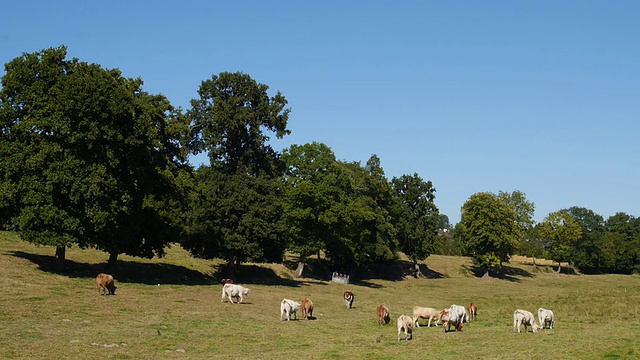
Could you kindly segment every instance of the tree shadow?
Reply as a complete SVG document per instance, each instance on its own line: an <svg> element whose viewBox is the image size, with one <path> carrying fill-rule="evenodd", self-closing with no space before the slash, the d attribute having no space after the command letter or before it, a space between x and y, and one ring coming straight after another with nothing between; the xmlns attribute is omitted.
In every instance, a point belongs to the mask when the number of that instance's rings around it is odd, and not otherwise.
<svg viewBox="0 0 640 360"><path fill-rule="evenodd" d="M251 264L244 264L239 266L233 271L228 268L227 264L222 264L214 266L215 269L213 275L214 278L224 278L241 279L242 284L274 285L297 287L301 287L305 281L303 281L285 278L278 275L274 270L269 268Z"/></svg>
<svg viewBox="0 0 640 360"><path fill-rule="evenodd" d="M535 276L533 274L521 268L507 265L503 265L501 268L495 269L490 270L488 274L490 278L492 278L514 282L522 282L522 278L531 278ZM473 265L471 266L463 265L463 269L472 274L476 277L481 278L485 278L485 271L483 268Z"/></svg>
<svg viewBox="0 0 640 360"><path fill-rule="evenodd" d="M415 272L413 263L411 261L403 260L397 260L389 263L376 265L366 269L356 270L356 273L359 279L365 280L370 279L379 279L389 281L400 281L410 277L416 278L439 279L444 278L444 275L431 269L425 264L418 264L421 274L419 275Z"/></svg>
<svg viewBox="0 0 640 360"><path fill-rule="evenodd" d="M126 261L118 260L116 272L113 275L117 282L136 283L151 285L161 284L176 285L211 285L219 282L213 277L191 269L182 266L164 263L142 263L134 261ZM55 256L35 254L19 251L11 251L10 255L28 260L37 265L40 270L49 273L58 273L73 278L95 278L97 274L104 272L106 264L103 263L99 264L78 262L67 259L65 261L65 269L61 272L55 272Z"/></svg>

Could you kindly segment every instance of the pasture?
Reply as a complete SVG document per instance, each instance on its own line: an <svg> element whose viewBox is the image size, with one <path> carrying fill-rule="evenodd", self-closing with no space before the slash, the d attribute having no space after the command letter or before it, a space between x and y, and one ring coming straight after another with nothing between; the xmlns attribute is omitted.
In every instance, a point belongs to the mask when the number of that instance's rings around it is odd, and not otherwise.
<svg viewBox="0 0 640 360"><path fill-rule="evenodd" d="M41 358L78 359L411 359L422 358L455 359L521 359L544 358L573 359L640 359L640 277L616 275L589 276L556 274L546 267L507 263L507 275L502 278L477 278L470 272L470 259L459 257L431 256L424 262L430 270L428 279L383 280L369 279L347 285L316 279L292 279L293 271L282 265L251 266L248 271L259 275L240 282L252 290L244 304L221 303L221 286L214 275L217 263L193 258L177 246L170 248L165 258L149 260L121 256L116 276L117 296L100 296L94 280L109 256L96 250L67 249L67 272L62 275L47 271L55 249L48 247L37 247L21 241L12 233L0 232L0 358L37 359ZM402 314L410 315L414 306L442 308L455 304L466 306L471 300L478 305L478 319L465 326L462 332L443 333L442 327L415 328L412 341L397 341L396 319ZM551 308L556 314L556 328L527 334L513 333L513 310L522 308L535 313L539 307ZM280 301L285 297L299 301L304 297L312 298L315 320L280 321ZM391 324L378 326L375 307L385 304L391 312ZM348 289L356 294L352 310L346 310L341 294Z"/></svg>

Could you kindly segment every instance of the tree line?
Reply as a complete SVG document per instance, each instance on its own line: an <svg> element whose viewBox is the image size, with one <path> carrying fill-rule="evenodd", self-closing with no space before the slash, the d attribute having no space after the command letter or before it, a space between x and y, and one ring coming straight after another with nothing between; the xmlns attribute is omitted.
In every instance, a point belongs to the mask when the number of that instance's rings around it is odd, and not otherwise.
<svg viewBox="0 0 640 360"><path fill-rule="evenodd" d="M372 155L366 163L338 160L329 146L314 142L277 151L271 146L271 137L281 138L291 133L287 127L291 108L283 94L268 95L269 87L242 73L220 73L202 82L188 110L174 107L164 95L145 92L142 79L124 77L120 71L68 58L66 46L23 54L6 64L0 92L0 227L18 232L22 239L36 244L55 246L58 269L63 269L66 247L96 248L109 254L107 267L114 271L119 254L150 258L163 256L167 247L178 243L196 257L225 259L231 270L244 262L282 262L286 250L299 254L302 266L306 258L323 253L335 270L344 271L397 261L400 251L408 256L418 272L418 262L435 253L458 253L472 256L476 264L487 271L497 268L517 251L538 256L553 255L555 261L570 258L575 265L597 271L628 272L638 266L639 219L621 215L605 222L585 209L572 208L533 226L533 205L522 192L473 194L462 208L462 219L448 236L440 236L443 229L451 229L447 215L440 214L435 203L435 186L415 173L387 179L378 156ZM207 153L210 163L196 168L189 162L189 155Z"/></svg>

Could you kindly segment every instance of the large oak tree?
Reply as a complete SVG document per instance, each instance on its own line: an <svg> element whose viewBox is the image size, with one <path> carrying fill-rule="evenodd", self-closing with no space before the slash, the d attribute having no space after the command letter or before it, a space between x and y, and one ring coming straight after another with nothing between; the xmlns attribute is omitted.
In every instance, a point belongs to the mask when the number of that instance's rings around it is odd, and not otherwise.
<svg viewBox="0 0 640 360"><path fill-rule="evenodd" d="M163 96L143 92L141 79L125 78L118 69L105 69L97 65L66 58L67 49L63 46L21 56L6 64L0 92L0 186L0 212L7 218L7 208L11 213L11 224L24 240L39 244L56 246L59 270L63 265L65 248L76 244L83 248L94 247L110 253L109 265L113 267L119 253L145 257L160 256L169 242L178 240L181 232L179 213L181 195L175 179L186 163L186 155L181 146L181 139L187 135L187 123Z"/></svg>
<svg viewBox="0 0 640 360"><path fill-rule="evenodd" d="M267 92L268 86L257 82L247 74L223 72L202 83L198 91L199 98L191 100L192 107L188 114L192 122L192 137L191 148L194 153L207 152L211 163L196 170L196 192L192 197L188 237L182 244L195 256L209 259L221 258L226 260L232 271L242 262L281 261L286 247L283 213L283 192L282 179L284 168L280 154L271 147L269 140L273 134L279 139L290 132L286 127L290 110L286 108L287 101L280 91L270 97Z"/></svg>
<svg viewBox="0 0 640 360"><path fill-rule="evenodd" d="M508 260L508 256L516 251L523 230L519 220L518 214L514 208L494 194L486 192L480 192L472 195L463 205L461 211L461 220L456 230L460 232L466 247L473 259L475 264L485 270L485 275L489 275L489 270L499 268L503 262Z"/></svg>

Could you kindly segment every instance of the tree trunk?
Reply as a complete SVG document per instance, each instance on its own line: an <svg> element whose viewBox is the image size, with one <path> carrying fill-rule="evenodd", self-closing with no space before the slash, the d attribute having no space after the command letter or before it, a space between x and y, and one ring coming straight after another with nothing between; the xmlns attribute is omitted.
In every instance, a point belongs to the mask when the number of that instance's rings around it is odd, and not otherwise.
<svg viewBox="0 0 640 360"><path fill-rule="evenodd" d="M303 274L306 260L304 256L300 256L297 268L295 273L296 277L301 278L303 277Z"/></svg>
<svg viewBox="0 0 640 360"><path fill-rule="evenodd" d="M423 273L422 275L419 265L416 258L413 261L414 275L417 279L418 278L422 277Z"/></svg>
<svg viewBox="0 0 640 360"><path fill-rule="evenodd" d="M66 247L64 246L57 246L56 248L55 259L54 270L57 272L61 272L64 270L64 266L66 254Z"/></svg>
<svg viewBox="0 0 640 360"><path fill-rule="evenodd" d="M319 262L321 259L321 252L319 249L317 252L317 258Z"/></svg>
<svg viewBox="0 0 640 360"><path fill-rule="evenodd" d="M116 252L111 252L109 256L108 262L105 270L111 274L115 274L117 267L117 259L119 254Z"/></svg>
<svg viewBox="0 0 640 360"><path fill-rule="evenodd" d="M562 263L558 262L558 266L557 273L560 274L561 272L561 264Z"/></svg>
<svg viewBox="0 0 640 360"><path fill-rule="evenodd" d="M486 278L490 277L489 271L488 267L486 270L485 268L485 272L483 276L481 277Z"/></svg>

